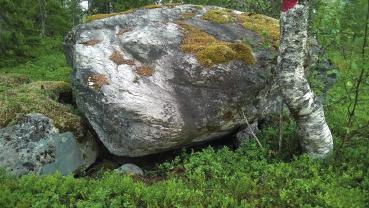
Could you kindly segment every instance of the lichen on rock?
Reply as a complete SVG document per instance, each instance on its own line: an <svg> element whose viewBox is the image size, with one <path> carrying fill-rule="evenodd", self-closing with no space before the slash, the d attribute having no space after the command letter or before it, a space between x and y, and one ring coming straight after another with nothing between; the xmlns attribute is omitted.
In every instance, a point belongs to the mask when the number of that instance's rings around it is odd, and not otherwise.
<svg viewBox="0 0 369 208"><path fill-rule="evenodd" d="M77 171L83 171L95 161L97 155L97 151L94 147L96 146L94 140L87 140L82 143L79 142L71 132L62 133L53 125L53 121L49 118L41 114L35 113L31 113L18 119L16 123L5 128L0 128L0 167L8 170L15 175L23 175L31 172L37 174L45 174L59 172L64 175L74 173Z"/></svg>
<svg viewBox="0 0 369 208"><path fill-rule="evenodd" d="M252 53L252 49L244 43L232 43L218 40L213 36L193 26L186 24L182 22L177 23L183 28L185 35L182 41L181 48L183 52L187 53L191 53L195 55L199 63L204 66L209 67L218 64L226 63L233 60L241 60L248 64L255 64L255 60Z"/></svg>

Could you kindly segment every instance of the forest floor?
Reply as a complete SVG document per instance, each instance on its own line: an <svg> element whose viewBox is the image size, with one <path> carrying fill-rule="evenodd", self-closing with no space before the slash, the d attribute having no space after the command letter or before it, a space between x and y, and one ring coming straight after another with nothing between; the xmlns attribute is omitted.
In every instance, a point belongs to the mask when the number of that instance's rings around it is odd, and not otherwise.
<svg viewBox="0 0 369 208"><path fill-rule="evenodd" d="M0 207L147 207L369 207L369 140L365 132L354 134L341 146L342 140L349 131L346 127L348 102L344 98L349 81L356 69L346 70L347 63L339 55L331 53L330 57L336 65L340 75L336 84L329 91L325 108L326 117L335 139L335 151L325 160L311 160L306 155L302 155L298 144L299 138L296 125L287 114L284 115L283 140L282 152L278 152L279 125L279 115L272 116L271 121L258 135L264 148L260 148L251 140L234 149L227 146L220 148L207 147L197 151L186 150L171 160L162 163L149 170L141 177L122 175L104 169L93 176L80 177L64 176L57 174L45 176L27 175L17 179L0 169ZM31 61L15 66L0 69L0 96L12 96L4 93L12 87L4 77L16 74L30 82L43 81L62 81L69 83L71 69L67 65L61 49L52 52L48 51ZM369 114L369 108L359 104L355 119L354 127L359 130ZM369 95L364 93L361 99L369 99Z"/></svg>

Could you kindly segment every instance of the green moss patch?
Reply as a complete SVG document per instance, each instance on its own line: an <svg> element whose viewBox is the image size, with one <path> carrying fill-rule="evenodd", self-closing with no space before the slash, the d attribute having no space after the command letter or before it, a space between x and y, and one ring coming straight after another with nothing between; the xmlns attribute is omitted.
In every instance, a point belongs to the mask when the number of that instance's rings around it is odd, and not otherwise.
<svg viewBox="0 0 369 208"><path fill-rule="evenodd" d="M127 14L132 13L136 10L134 9L129 9L129 10L121 12L112 13L106 14L96 14L88 16L87 15L86 22L90 22L95 20L99 20L114 16L119 15ZM181 4L171 3L167 3L169 4L159 5L155 4L151 4L141 7L144 9L154 9L158 8L167 7L172 8Z"/></svg>
<svg viewBox="0 0 369 208"><path fill-rule="evenodd" d="M30 113L40 113L45 115L53 120L56 127L62 132L69 131L73 132L77 138L84 137L83 119L79 116L78 116L74 109L70 106L65 105L58 102L59 95L63 93L71 93L71 89L68 83L57 81L43 81L41 82L37 82L21 85L15 88L8 89L0 93L0 128L3 128L20 116ZM4 80L0 80L0 83L4 84ZM12 78L8 78L9 81Z"/></svg>
<svg viewBox="0 0 369 208"><path fill-rule="evenodd" d="M150 4L145 6L142 8L149 9L161 8L163 6L156 4Z"/></svg>
<svg viewBox="0 0 369 208"><path fill-rule="evenodd" d="M210 67L216 64L226 63L233 60L241 60L248 64L254 64L255 60L252 54L252 49L247 45L243 43L232 43L218 40L213 36L199 29L184 23L178 23L183 29L185 33L185 37L182 41L181 48L183 52L187 53L191 53L195 55L199 63L204 66Z"/></svg>
<svg viewBox="0 0 369 208"><path fill-rule="evenodd" d="M91 15L86 17L86 22L90 22L92 21L99 20L114 16L119 15L127 14L132 13L136 10L133 9L131 9L121 12L105 14L99 14Z"/></svg>
<svg viewBox="0 0 369 208"><path fill-rule="evenodd" d="M226 9L218 8L216 9L211 9L206 12L203 16L202 18L205 20L215 23L220 24L225 24L233 22L235 22L237 18L236 17L232 10Z"/></svg>
<svg viewBox="0 0 369 208"><path fill-rule="evenodd" d="M220 24L225 24L229 23L240 22L245 29L253 31L259 34L264 39L264 43L270 44L276 48L280 47L279 46L280 32L279 25L279 21L264 15L252 13L244 13L239 15L235 14L232 10L226 9L219 8L215 9L210 9L203 15L202 19L215 23Z"/></svg>
<svg viewBox="0 0 369 208"><path fill-rule="evenodd" d="M245 13L238 16L242 25L245 29L251 30L260 34L264 39L264 41L267 41L271 43L275 48L279 48L280 33L280 29L278 20L263 15L251 13Z"/></svg>

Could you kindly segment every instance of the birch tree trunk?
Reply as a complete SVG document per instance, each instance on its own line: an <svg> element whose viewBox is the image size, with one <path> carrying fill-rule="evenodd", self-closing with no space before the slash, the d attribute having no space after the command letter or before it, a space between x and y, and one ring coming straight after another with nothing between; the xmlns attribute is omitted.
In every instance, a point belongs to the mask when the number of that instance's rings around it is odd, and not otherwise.
<svg viewBox="0 0 369 208"><path fill-rule="evenodd" d="M279 82L284 100L297 123L300 131L301 139L301 143L303 147L312 158L317 158L326 156L333 148L333 141L331 132L325 120L323 108L312 91L305 76L304 63L305 59L308 35L307 33L309 12L308 5L308 0L283 0L280 22L281 28L281 36L278 63L278 74Z"/></svg>

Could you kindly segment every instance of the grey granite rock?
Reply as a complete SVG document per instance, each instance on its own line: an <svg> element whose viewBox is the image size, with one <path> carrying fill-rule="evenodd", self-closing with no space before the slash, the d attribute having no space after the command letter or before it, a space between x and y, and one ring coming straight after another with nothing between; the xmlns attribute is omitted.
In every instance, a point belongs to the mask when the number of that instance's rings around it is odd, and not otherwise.
<svg viewBox="0 0 369 208"><path fill-rule="evenodd" d="M144 173L142 169L136 165L134 164L126 163L128 164L124 164L118 168L113 171L117 171L115 172L122 174L139 175L143 175Z"/></svg>
<svg viewBox="0 0 369 208"><path fill-rule="evenodd" d="M77 141L71 132L62 133L58 133L58 129L54 127L51 120L43 115L34 113L35 114L29 114L23 117L15 124L6 128L0 129L0 166L6 169L16 175L22 175L32 172L38 174L43 174L52 173L57 171L64 175L72 173L78 170L82 170L88 167L95 161L97 155L94 140L87 140L82 143L77 142Z"/></svg>

